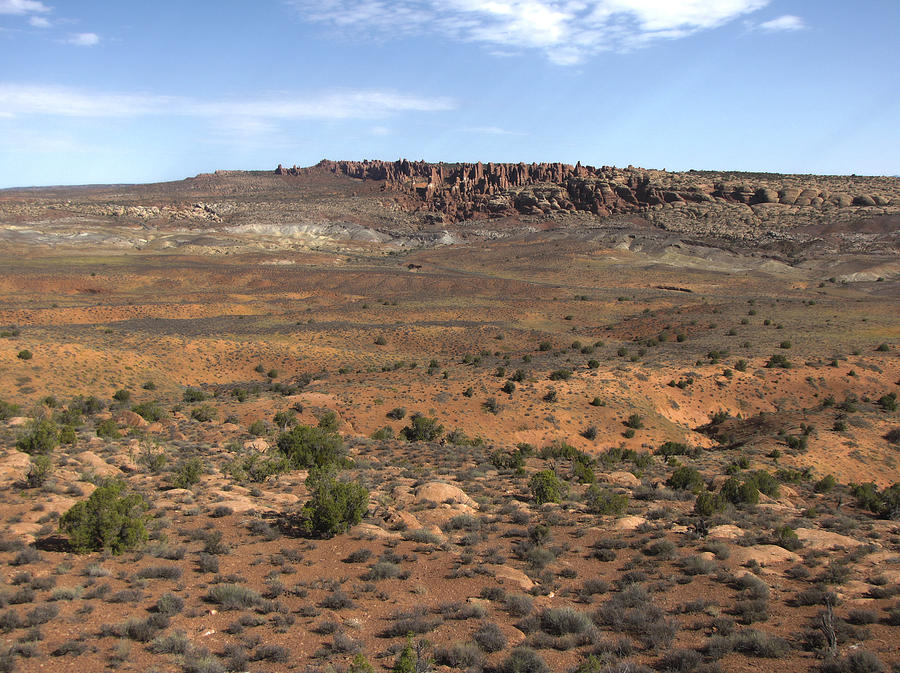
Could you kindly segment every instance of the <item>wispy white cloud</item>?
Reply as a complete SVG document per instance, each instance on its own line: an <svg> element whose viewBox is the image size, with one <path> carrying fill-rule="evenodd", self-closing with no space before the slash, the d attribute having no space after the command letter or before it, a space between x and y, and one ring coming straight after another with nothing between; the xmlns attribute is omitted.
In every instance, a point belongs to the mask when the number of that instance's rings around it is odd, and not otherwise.
<svg viewBox="0 0 900 673"><path fill-rule="evenodd" d="M48 28L52 25L49 20L41 16L31 16L29 19L29 24L34 27L41 28Z"/></svg>
<svg viewBox="0 0 900 673"><path fill-rule="evenodd" d="M95 46L100 42L100 37L95 33L87 32L85 33L76 33L69 35L65 41L68 44L76 46L86 47Z"/></svg>
<svg viewBox="0 0 900 673"><path fill-rule="evenodd" d="M97 118L121 118L158 115L197 117L224 120L249 128L256 124L258 129L267 120L318 119L378 119L405 112L436 112L454 109L457 103L447 98L430 98L389 91L367 90L340 90L307 95L285 94L238 100L209 100L163 95L101 92L67 87L10 83L0 83L0 114L16 117L34 115Z"/></svg>
<svg viewBox="0 0 900 673"><path fill-rule="evenodd" d="M527 135L524 133L505 129L501 127L493 126L478 126L476 127L467 127L461 130L466 133L485 135L502 136L522 136Z"/></svg>
<svg viewBox="0 0 900 673"><path fill-rule="evenodd" d="M784 15L777 18L759 24L758 28L764 31L771 32L789 32L802 30L806 28L806 24L802 18L794 15Z"/></svg>
<svg viewBox="0 0 900 673"><path fill-rule="evenodd" d="M22 152L30 154L56 154L70 152L96 151L97 148L89 146L75 138L45 130L38 131L16 127L7 129L0 127L0 146L4 152Z"/></svg>
<svg viewBox="0 0 900 673"><path fill-rule="evenodd" d="M20 15L32 13L42 13L49 12L50 8L39 1L35 0L0 0L0 14L5 14Z"/></svg>
<svg viewBox="0 0 900 673"><path fill-rule="evenodd" d="M303 20L326 25L339 30L381 38L403 35L439 34L454 40L481 43L496 51L531 49L541 51L552 61L563 65L577 63L594 53L612 50L623 51L645 46L656 41L684 38L697 32L715 28L765 7L770 0L284 0L295 7Z"/></svg>

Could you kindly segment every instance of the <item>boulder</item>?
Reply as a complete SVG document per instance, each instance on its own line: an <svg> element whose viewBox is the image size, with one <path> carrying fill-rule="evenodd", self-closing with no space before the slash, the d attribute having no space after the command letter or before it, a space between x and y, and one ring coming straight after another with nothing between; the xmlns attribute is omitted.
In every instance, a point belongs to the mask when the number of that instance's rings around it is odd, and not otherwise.
<svg viewBox="0 0 900 673"><path fill-rule="evenodd" d="M133 428L145 428L149 426L149 422L138 414L129 410L125 410L120 412L116 415L115 420L118 425Z"/></svg>
<svg viewBox="0 0 900 673"><path fill-rule="evenodd" d="M415 530L423 528L421 522L412 513L401 510L391 512L386 520L393 526L398 526L406 530Z"/></svg>
<svg viewBox="0 0 900 673"><path fill-rule="evenodd" d="M435 502L439 504L446 503L456 503L464 505L473 509L478 509L478 504L461 489L459 487L441 482L429 482L418 487L415 492L415 502L420 503L427 501Z"/></svg>
<svg viewBox="0 0 900 673"><path fill-rule="evenodd" d="M243 444L243 448L246 450L252 450L262 452L267 451L270 447L269 442L262 438L259 437L254 439L245 441Z"/></svg>
<svg viewBox="0 0 900 673"><path fill-rule="evenodd" d="M10 450L5 457L0 458L0 485L8 487L15 483L24 481L30 466L31 459L29 455L15 450Z"/></svg>
<svg viewBox="0 0 900 673"><path fill-rule="evenodd" d="M641 486L641 481L636 476L629 472L621 471L616 471L606 475L602 476L601 479L611 484L628 488L635 488Z"/></svg>
<svg viewBox="0 0 900 673"><path fill-rule="evenodd" d="M101 477L113 477L122 476L122 471L117 468L92 451L85 451L77 455L78 460L86 470L92 472Z"/></svg>
<svg viewBox="0 0 900 673"><path fill-rule="evenodd" d="M515 585L523 591L529 591L534 585L533 581L522 571L505 564L503 565L487 565L486 567L491 570L496 578Z"/></svg>

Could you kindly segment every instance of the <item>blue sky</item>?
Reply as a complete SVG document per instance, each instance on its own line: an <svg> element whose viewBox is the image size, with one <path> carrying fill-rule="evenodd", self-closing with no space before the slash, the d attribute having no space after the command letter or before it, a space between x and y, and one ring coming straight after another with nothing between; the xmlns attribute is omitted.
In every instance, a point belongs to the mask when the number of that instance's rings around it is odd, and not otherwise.
<svg viewBox="0 0 900 673"><path fill-rule="evenodd" d="M548 161L657 168L894 175L900 173L900 3L896 0L458 0L158 0L152 2L0 0L0 186L158 181L219 169L272 169L279 163L309 165L321 159L405 158L435 161Z"/></svg>

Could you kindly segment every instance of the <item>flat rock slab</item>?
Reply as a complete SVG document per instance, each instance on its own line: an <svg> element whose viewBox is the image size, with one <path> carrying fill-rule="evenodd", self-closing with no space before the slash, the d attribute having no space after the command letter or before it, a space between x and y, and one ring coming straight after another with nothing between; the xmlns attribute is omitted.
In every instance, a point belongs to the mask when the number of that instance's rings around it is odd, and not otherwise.
<svg viewBox="0 0 900 673"><path fill-rule="evenodd" d="M756 545L749 547L737 547L732 550L731 557L735 562L741 565L754 561L761 566L766 566L784 563L795 563L800 561L800 557L796 554L777 545Z"/></svg>
<svg viewBox="0 0 900 673"><path fill-rule="evenodd" d="M724 524L709 529L708 537L716 539L721 539L732 540L741 538L745 533L745 531L739 527L731 524Z"/></svg>
<svg viewBox="0 0 900 673"><path fill-rule="evenodd" d="M799 528L794 531L799 539L805 547L812 549L822 549L829 550L839 548L853 548L867 544L865 541L858 540L854 538L829 531L819 530L821 529Z"/></svg>
<svg viewBox="0 0 900 673"><path fill-rule="evenodd" d="M118 476L122 476L122 471L112 465L95 453L91 451L85 451L77 455L77 459L85 469L89 470L102 477Z"/></svg>
<svg viewBox="0 0 900 673"><path fill-rule="evenodd" d="M237 496L232 498L211 503L208 509L213 510L220 507L227 507L234 513L242 513L259 510L268 510L272 508L261 506L258 502L248 497Z"/></svg>
<svg viewBox="0 0 900 673"><path fill-rule="evenodd" d="M622 531L630 531L636 529L647 522L646 518L638 516L625 516L616 520L615 525L615 529Z"/></svg>
<svg viewBox="0 0 900 673"><path fill-rule="evenodd" d="M354 527L352 530L354 537L358 537L364 539L401 539L401 533L389 531L375 525L366 523L362 523Z"/></svg>

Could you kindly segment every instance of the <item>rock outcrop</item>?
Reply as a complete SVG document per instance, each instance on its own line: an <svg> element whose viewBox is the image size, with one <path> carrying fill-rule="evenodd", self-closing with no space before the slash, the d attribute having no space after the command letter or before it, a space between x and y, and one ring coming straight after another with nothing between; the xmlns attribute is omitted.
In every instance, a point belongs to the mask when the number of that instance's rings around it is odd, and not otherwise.
<svg viewBox="0 0 900 673"><path fill-rule="evenodd" d="M437 164L402 159L397 161L322 161L314 167L306 168L277 166L276 175L303 176L318 172L326 172L366 181L381 181L383 190L404 193L421 203L421 210L439 214L449 222L503 215L541 215L565 212L587 212L600 216L637 213L647 214L659 210L674 209L716 212L724 208L758 214L762 212L768 220L780 213L793 215L803 211L831 211L839 209L872 217L895 213L900 206L896 179L825 176L801 176L747 173L715 173L695 171L681 173L635 168L597 167L556 163L485 163Z"/></svg>

